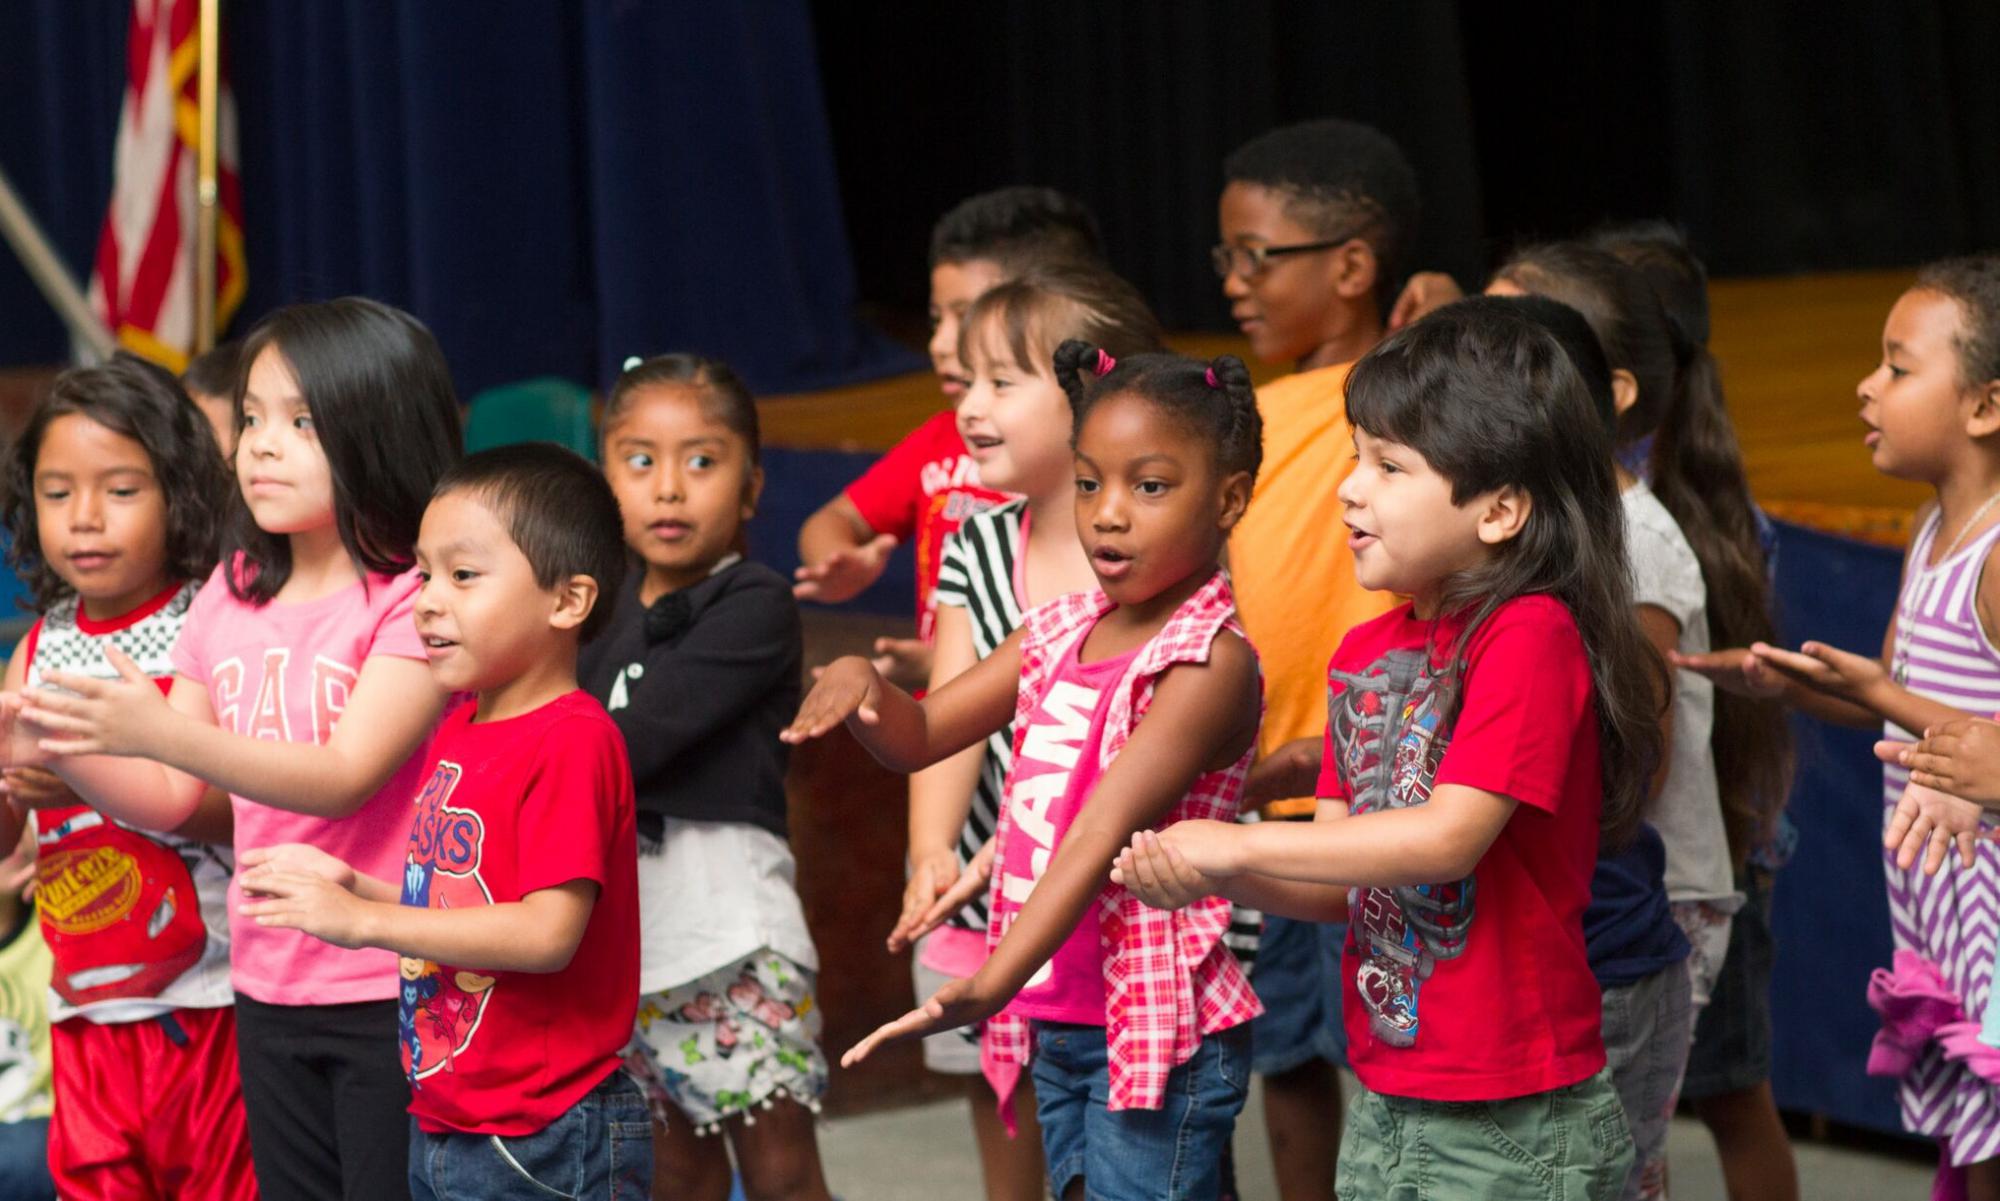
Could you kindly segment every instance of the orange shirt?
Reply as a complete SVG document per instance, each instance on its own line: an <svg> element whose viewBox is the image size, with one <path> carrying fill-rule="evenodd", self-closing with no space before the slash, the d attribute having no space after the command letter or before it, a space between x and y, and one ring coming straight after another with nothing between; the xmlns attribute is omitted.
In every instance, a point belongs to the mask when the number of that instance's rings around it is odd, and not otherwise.
<svg viewBox="0 0 2000 1201"><path fill-rule="evenodd" d="M1241 620L1261 659L1267 708L1259 739L1260 756L1291 740L1323 734L1327 714L1326 666L1348 629L1391 610L1398 601L1391 593L1366 591L1356 583L1337 491L1353 466L1353 441L1345 410L1344 389L1351 363L1287 375L1260 388L1257 399L1263 423L1263 460L1251 505L1230 539L1229 562ZM1267 817L1312 812L1314 801L1305 797L1266 806Z"/></svg>

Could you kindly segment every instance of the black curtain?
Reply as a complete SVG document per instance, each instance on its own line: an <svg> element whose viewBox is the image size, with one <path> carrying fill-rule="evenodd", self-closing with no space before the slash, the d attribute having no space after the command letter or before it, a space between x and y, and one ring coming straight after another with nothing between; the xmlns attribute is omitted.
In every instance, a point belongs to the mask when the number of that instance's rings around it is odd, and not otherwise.
<svg viewBox="0 0 2000 1201"><path fill-rule="evenodd" d="M1038 0L912 10L816 1L813 8L862 295L890 307L922 306L924 230L957 198L1008 182L1042 182L1072 191L1099 210L1114 263L1145 290L1170 326L1226 326L1226 312L1202 251L1213 241L1221 158L1237 144L1271 125L1330 114L1370 121L1398 139L1419 170L1426 205L1416 264L1453 271L1470 284L1516 239L1572 235L1604 220L1662 216L1684 223L1718 275L1899 265L2000 244L2000 72L2000 9L1979 0L1876 0L1833 8L1809 3L1702 5L1665 0L1538 6L1420 0L1396 5L1222 0L1094 5Z"/></svg>
<svg viewBox="0 0 2000 1201"><path fill-rule="evenodd" d="M225 43L240 119L249 290L238 330L264 310L295 300L361 292L410 308L435 330L465 391L550 371L595 384L610 379L625 356L688 349L729 359L758 391L818 388L911 365L915 360L855 319L853 280L806 6L787 0L721 6L694 0L233 0L225 5ZM0 29L0 75L14 86L0 122L0 153L81 278L109 195L110 149L120 91L128 0L12 0ZM21 329L0 328L0 362L59 360L65 347L12 258L0 269L0 313L25 315Z"/></svg>

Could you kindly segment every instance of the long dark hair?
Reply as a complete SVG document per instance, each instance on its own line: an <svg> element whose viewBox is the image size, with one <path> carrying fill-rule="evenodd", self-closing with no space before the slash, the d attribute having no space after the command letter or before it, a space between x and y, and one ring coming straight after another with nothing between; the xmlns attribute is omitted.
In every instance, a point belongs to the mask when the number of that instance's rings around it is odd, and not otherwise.
<svg viewBox="0 0 2000 1201"><path fill-rule="evenodd" d="M103 365L73 368L60 374L33 413L6 460L4 484L4 520L11 538L8 560L33 593L37 608L45 609L74 590L45 560L39 540L34 484L37 461L48 427L61 416L80 415L139 444L149 457L166 509L165 572L176 580L200 580L217 562L220 527L235 487L207 422L172 374L123 351Z"/></svg>
<svg viewBox="0 0 2000 1201"><path fill-rule="evenodd" d="M1625 547L1624 525L1608 436L1595 413L1584 381L1557 340L1516 306L1500 298L1474 297L1446 307L1391 336L1357 362L1347 384L1347 409L1353 427L1413 449L1451 484L1454 504L1509 486L1527 493L1532 507L1525 526L1480 568L1447 580L1440 610L1467 618L1447 657L1444 731L1455 722L1463 702L1461 679L1469 646L1484 623L1503 605L1522 596L1544 594L1564 604L1578 627L1591 667L1603 775L1602 840L1607 847L1623 847L1637 827L1663 747L1658 718L1672 691L1664 667L1637 624Z"/></svg>
<svg viewBox="0 0 2000 1201"><path fill-rule="evenodd" d="M1705 345L1691 339L1708 328L1706 309L1692 306L1687 282L1706 277L1683 243L1678 257L1654 229L1630 254L1646 263L1643 271L1611 251L1575 243L1546 244L1518 252L1499 273L1528 291L1550 295L1580 310L1595 330L1611 367L1631 371L1638 383L1638 399L1618 423L1621 446L1653 438L1645 463L1649 486L1681 530L1702 569L1710 646L1735 647L1776 640L1769 575L1739 446L1724 401L1718 365ZM1739 866L1786 800L1793 766L1791 728L1781 704L1715 691L1711 742L1731 856ZM1649 279L1681 276L1672 312Z"/></svg>
<svg viewBox="0 0 2000 1201"><path fill-rule="evenodd" d="M239 431L246 385L257 357L269 347L285 359L305 401L331 471L336 530L356 567L370 573L397 574L409 568L421 518L438 478L462 456L462 429L457 397L442 353L428 329L412 315L370 299L352 297L283 307L264 318L245 339L235 399ZM276 597L293 570L289 538L259 529L240 493L231 514L224 553L241 553L242 569L225 573L232 595L255 606Z"/></svg>

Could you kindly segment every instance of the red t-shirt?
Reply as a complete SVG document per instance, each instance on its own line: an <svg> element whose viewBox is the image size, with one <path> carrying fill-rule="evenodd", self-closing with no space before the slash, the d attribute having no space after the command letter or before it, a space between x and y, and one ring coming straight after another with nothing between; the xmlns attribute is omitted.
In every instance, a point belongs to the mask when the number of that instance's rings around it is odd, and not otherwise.
<svg viewBox="0 0 2000 1201"><path fill-rule="evenodd" d="M1458 784L1510 797L1520 803L1469 879L1411 888L1354 890L1344 960L1344 1011L1353 1069L1366 1087L1381 1094L1437 1101L1500 1100L1572 1085L1604 1067L1600 994L1586 958L1582 921L1597 853L1602 787L1597 719L1588 655L1570 612L1552 597L1528 595L1499 607L1468 647L1460 715L1448 736L1437 733L1446 700L1438 681L1462 621L1416 620L1408 604L1349 631L1329 665L1330 717L1318 796L1348 802L1353 814L1424 804L1436 784Z"/></svg>
<svg viewBox="0 0 2000 1201"><path fill-rule="evenodd" d="M519 1136L542 1130L617 1069L636 1016L639 968L634 792L622 736L596 700L577 690L516 718L474 724L474 705L464 704L443 720L433 742L431 774L416 798L402 885L402 904L450 909L518 901L526 894L581 879L598 882L599 892L580 943L568 967L553 973L491 972L406 958L399 960L402 1060L413 1089L410 1110L424 1130Z"/></svg>
<svg viewBox="0 0 2000 1201"><path fill-rule="evenodd" d="M968 456L951 410L933 415L890 450L845 490L849 500L876 534L891 534L904 543L916 539L916 610L920 637L927 641L933 636L934 614L931 599L939 571L943 540L969 516L1006 502L1010 496L981 486L975 462Z"/></svg>

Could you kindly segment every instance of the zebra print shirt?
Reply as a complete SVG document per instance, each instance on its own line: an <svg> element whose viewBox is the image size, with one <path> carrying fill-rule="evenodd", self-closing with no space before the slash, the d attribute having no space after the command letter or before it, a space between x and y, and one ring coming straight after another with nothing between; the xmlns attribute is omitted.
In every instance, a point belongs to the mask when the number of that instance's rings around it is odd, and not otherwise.
<svg viewBox="0 0 2000 1201"><path fill-rule="evenodd" d="M963 608L967 613L976 656L986 658L1022 623L1022 609L1014 588L1016 561L1020 550L1026 501L1016 501L968 518L944 543L934 595L935 604ZM961 867L993 836L1006 780L1011 767L1014 726L1010 723L989 737L968 817L957 844ZM948 924L984 933L988 923L987 898L979 896L951 918Z"/></svg>

